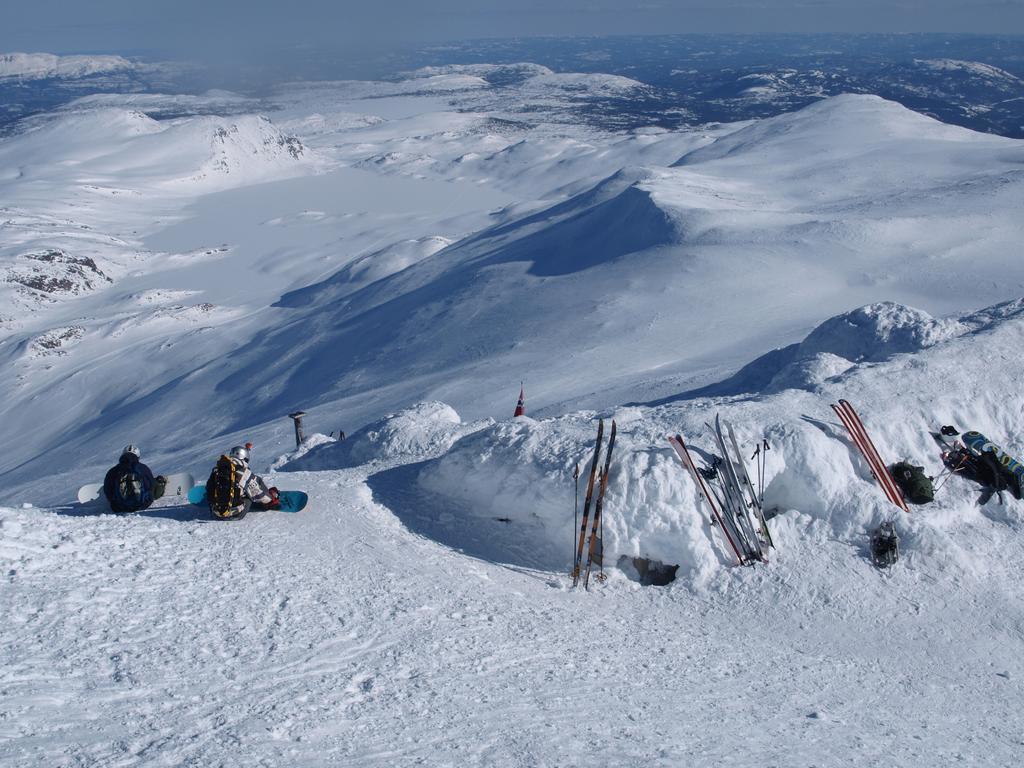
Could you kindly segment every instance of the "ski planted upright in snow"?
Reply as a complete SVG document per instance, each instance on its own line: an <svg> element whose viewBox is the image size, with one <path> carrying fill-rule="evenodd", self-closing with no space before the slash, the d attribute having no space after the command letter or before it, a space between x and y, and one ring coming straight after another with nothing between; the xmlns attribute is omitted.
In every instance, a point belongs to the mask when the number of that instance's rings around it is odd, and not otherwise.
<svg viewBox="0 0 1024 768"><path fill-rule="evenodd" d="M599 531L605 494L607 487L612 455L616 437L616 423L613 419L608 446L605 455L605 463L601 477L589 542L588 553L584 579L584 588L589 590L589 581L591 569L597 543L600 538ZM603 540L601 555L603 568Z"/></svg>
<svg viewBox="0 0 1024 768"><path fill-rule="evenodd" d="M840 399L838 404L831 404L832 408L850 434L854 442L867 461L874 477L889 500L905 512L909 512L901 491L895 482L887 466L881 458L866 430L859 416L848 401Z"/></svg>
<svg viewBox="0 0 1024 768"><path fill-rule="evenodd" d="M697 467L681 435L668 436L668 441L675 451L680 460L693 479L701 495L711 511L713 518L739 564L744 565L748 563L747 558L742 554L735 540L735 532L730 533L730 528L716 499Z"/></svg>
<svg viewBox="0 0 1024 768"><path fill-rule="evenodd" d="M742 479L750 500L750 508L754 513L758 523L759 532L765 544L774 549L774 544L767 526L763 509L763 500L758 494L749 475L732 426L727 422L726 427L729 438L736 457L736 463L742 473Z"/></svg>
<svg viewBox="0 0 1024 768"><path fill-rule="evenodd" d="M599 463L604 428L603 419L600 419L586 492L579 535L575 553L572 575L574 587L578 585L583 551L590 508L593 496L596 475Z"/></svg>
<svg viewBox="0 0 1024 768"><path fill-rule="evenodd" d="M765 556L753 524L745 492L737 471L737 460L732 457L726 445L719 416L716 415L714 430L716 440L722 459L719 465L719 481L722 491L723 505L728 516L732 520L739 535L738 540L748 559L767 562Z"/></svg>

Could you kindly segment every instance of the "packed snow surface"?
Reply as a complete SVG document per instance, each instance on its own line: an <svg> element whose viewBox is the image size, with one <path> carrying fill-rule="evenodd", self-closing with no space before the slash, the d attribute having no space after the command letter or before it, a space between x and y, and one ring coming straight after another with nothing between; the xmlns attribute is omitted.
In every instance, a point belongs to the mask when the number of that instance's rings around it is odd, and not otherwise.
<svg viewBox="0 0 1024 768"><path fill-rule="evenodd" d="M717 765L751 755L764 765L1011 765L1019 755L1024 612L1019 568L1024 505L1007 494L981 505L976 484L948 475L934 503L898 513L828 405L844 397L858 409L884 460L910 459L938 477L942 469L932 431L945 424L978 431L1022 457L1020 365L1024 328L1022 143L945 125L876 97L847 95L765 121L684 131L601 132L570 115L643 86L625 78L559 73L529 63L430 68L387 82L296 83L252 104L231 95L88 98L25 122L0 142L0 440L2 616L0 760L4 765ZM303 513L256 512L230 525L171 497L134 516L69 503L79 485L100 480L126 442L138 443L153 470L205 477L219 454L248 440L269 484L310 494ZM734 426L745 461L768 440L762 483L775 548L766 565L738 569L665 436L683 434L699 465L713 461L715 416ZM598 419L618 429L603 507L603 562L594 564L589 592L568 585ZM904 556L884 573L867 558L867 532L894 519ZM640 586L640 571L652 562L678 568L669 587ZM306 439L296 448L289 413L303 409ZM524 379L528 417L510 416Z"/></svg>

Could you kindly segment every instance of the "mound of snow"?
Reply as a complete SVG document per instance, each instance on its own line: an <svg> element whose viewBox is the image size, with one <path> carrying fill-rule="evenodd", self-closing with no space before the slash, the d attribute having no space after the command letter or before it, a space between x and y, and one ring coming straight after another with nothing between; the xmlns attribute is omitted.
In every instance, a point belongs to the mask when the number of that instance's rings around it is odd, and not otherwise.
<svg viewBox="0 0 1024 768"><path fill-rule="evenodd" d="M480 426L465 425L454 409L442 402L422 402L398 412L390 414L367 426L342 441L324 442L303 453L280 467L286 471L302 471L332 469L356 466L374 461L425 458L445 450L470 429Z"/></svg>
<svg viewBox="0 0 1024 768"><path fill-rule="evenodd" d="M0 78L17 77L28 79L59 78L75 78L109 72L133 69L135 64L119 56L113 55L91 56L76 55L72 56L61 56L45 53L0 53Z"/></svg>
<svg viewBox="0 0 1024 768"><path fill-rule="evenodd" d="M884 361L896 354L916 352L961 334L984 323L980 318L972 324L956 319L937 319L923 311L892 302L879 302L838 315L820 324L801 342L767 353L745 366L731 379L719 386L711 387L712 391L735 392L775 392L789 388L814 388L826 380L844 372L858 363Z"/></svg>
<svg viewBox="0 0 1024 768"><path fill-rule="evenodd" d="M800 358L827 351L851 361L880 361L900 352L913 352L931 346L956 334L962 328L957 321L938 320L923 311L892 302L878 302L834 317L819 325L799 346Z"/></svg>
<svg viewBox="0 0 1024 768"><path fill-rule="evenodd" d="M496 424L460 440L442 458L428 463L418 474L417 485L426 495L420 508L430 510L431 500L438 511L435 523L445 529L438 538L462 547L467 533L495 520L507 522L507 528L489 537L490 556L533 567L560 571L568 567L575 530L573 515L574 467L580 463L580 500L581 506L595 437L595 421L590 414L576 414L543 422L523 417ZM631 435L626 417L619 428L612 471L606 493L605 509L614 512L606 518L604 529L605 562L613 565L621 554L682 565L681 572L700 581L715 570L719 561L700 516L692 513L693 488L666 443L644 428ZM610 427L606 419L605 442Z"/></svg>

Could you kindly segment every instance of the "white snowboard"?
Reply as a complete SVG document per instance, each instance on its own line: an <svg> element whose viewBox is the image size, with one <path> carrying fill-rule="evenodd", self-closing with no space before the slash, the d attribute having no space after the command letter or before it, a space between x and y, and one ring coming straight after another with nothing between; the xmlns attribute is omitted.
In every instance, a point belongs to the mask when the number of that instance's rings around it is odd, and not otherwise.
<svg viewBox="0 0 1024 768"><path fill-rule="evenodd" d="M173 497L186 497L188 492L195 484L192 476L186 472L167 475L167 483L162 498ZM78 490L77 498L79 503L86 504L99 499L103 494L103 483L85 485Z"/></svg>

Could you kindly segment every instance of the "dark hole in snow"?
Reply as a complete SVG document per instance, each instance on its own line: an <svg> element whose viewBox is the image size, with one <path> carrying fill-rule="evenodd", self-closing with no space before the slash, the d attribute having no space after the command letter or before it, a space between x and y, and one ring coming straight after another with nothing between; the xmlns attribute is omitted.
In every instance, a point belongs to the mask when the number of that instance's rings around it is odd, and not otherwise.
<svg viewBox="0 0 1024 768"><path fill-rule="evenodd" d="M628 577L646 586L664 586L674 582L679 565L666 564L660 561L624 555L619 558L618 565L619 569L625 572Z"/></svg>

